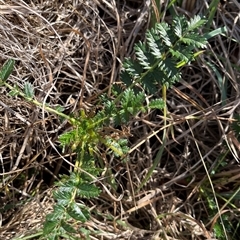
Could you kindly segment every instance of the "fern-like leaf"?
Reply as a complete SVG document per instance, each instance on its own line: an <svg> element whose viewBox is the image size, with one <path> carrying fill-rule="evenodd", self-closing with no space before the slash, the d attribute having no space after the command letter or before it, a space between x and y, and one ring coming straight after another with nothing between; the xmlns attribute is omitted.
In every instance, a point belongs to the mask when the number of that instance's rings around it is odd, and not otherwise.
<svg viewBox="0 0 240 240"><path fill-rule="evenodd" d="M202 26L207 22L207 20L202 18L198 15L194 16L191 20L190 18L190 22L188 22L188 26L186 30L186 31L190 32L201 27Z"/></svg>
<svg viewBox="0 0 240 240"><path fill-rule="evenodd" d="M115 156L120 157L121 157L128 152L129 149L127 145L127 141L126 139L122 139L116 140L110 137L107 137L105 141L105 145L111 149L111 152L114 153Z"/></svg>
<svg viewBox="0 0 240 240"><path fill-rule="evenodd" d="M171 31L171 30L168 24L164 22L162 23L157 23L155 27L156 31L157 29L156 33L159 34L162 40L165 44L166 46L170 47L172 46L172 42L169 36L169 31ZM164 46L164 44L161 45Z"/></svg>
<svg viewBox="0 0 240 240"><path fill-rule="evenodd" d="M100 192L99 188L95 186L92 184L87 183L83 183L77 186L77 194L79 197L86 198L90 199L91 198L99 196Z"/></svg>
<svg viewBox="0 0 240 240"><path fill-rule="evenodd" d="M188 25L186 18L182 17L175 17L173 20L173 30L175 34L178 38L182 38Z"/></svg>
<svg viewBox="0 0 240 240"><path fill-rule="evenodd" d="M153 99L155 100L151 100L149 103L148 107L152 109L163 109L165 106L166 105L163 99Z"/></svg>
<svg viewBox="0 0 240 240"><path fill-rule="evenodd" d="M58 227L59 223L57 218L55 221L51 220L46 220L43 227L43 231L44 235L47 235L51 233L54 229ZM50 215L46 216L49 217L49 216Z"/></svg>
<svg viewBox="0 0 240 240"><path fill-rule="evenodd" d="M169 49L169 50L172 55L173 56L177 59L180 59L178 60L183 61L187 63L188 62L192 60L192 53L191 55L188 51L184 51L184 50L180 52L180 51L172 49Z"/></svg>
<svg viewBox="0 0 240 240"><path fill-rule="evenodd" d="M132 84L132 81L133 79L131 74L125 70L126 68L125 64L124 66L123 64L123 69L120 74L121 79L124 84L128 87Z"/></svg>
<svg viewBox="0 0 240 240"><path fill-rule="evenodd" d="M203 25L206 21L201 19L199 16L194 18L189 21L184 17L181 17L175 17L171 26L166 23L157 23L155 28L148 30L146 34L146 43L141 42L135 45L136 60L132 62L129 58L123 65L123 72L121 76L123 81L129 86L135 81L142 83L146 91L152 94L156 92L159 84L164 85L168 88L181 79L181 73L179 73L179 61L181 62L181 66L194 60L194 48L206 48L207 41L205 37L199 35L198 28Z"/></svg>
<svg viewBox="0 0 240 240"><path fill-rule="evenodd" d="M126 71L132 78L136 78L140 77L141 73L142 73L142 69L141 65L137 61L133 61L129 59L126 58L123 64L123 66Z"/></svg>
<svg viewBox="0 0 240 240"><path fill-rule="evenodd" d="M14 68L14 63L16 62L12 59L10 59L6 61L3 66L0 72L0 80L5 81L6 81L8 77L9 77L12 72Z"/></svg>
<svg viewBox="0 0 240 240"><path fill-rule="evenodd" d="M130 117L134 115L139 111L142 110L142 111L146 110L143 108L143 102L145 101L145 97L143 93L141 93L135 94L133 90L131 89L126 89L121 100L121 107L122 107L119 113L120 117L123 122L125 122L129 121Z"/></svg>
<svg viewBox="0 0 240 240"><path fill-rule="evenodd" d="M24 85L24 94L25 94L27 98L32 99L34 96L34 88L32 84L28 82L27 81Z"/></svg>
<svg viewBox="0 0 240 240"><path fill-rule="evenodd" d="M75 202L71 203L71 204L67 210L67 214L73 218L74 219L79 221L83 223L87 221L88 219L89 221L90 215L90 214L86 207L82 204L81 204Z"/></svg>
<svg viewBox="0 0 240 240"><path fill-rule="evenodd" d="M149 47L151 54L157 59L161 59L162 55L162 49L160 49L160 45L159 43L160 39L161 38L156 35L156 33L155 35L153 30L149 30L148 32L147 30L146 37L147 43Z"/></svg>
<svg viewBox="0 0 240 240"><path fill-rule="evenodd" d="M195 34L188 34L181 38L181 40L182 42L188 45L190 45L194 47L205 48L207 43L207 40L205 38Z"/></svg>
<svg viewBox="0 0 240 240"><path fill-rule="evenodd" d="M75 129L72 130L67 132L60 135L59 138L60 144L63 149L63 153L64 152L66 147L68 146L72 146L71 145L77 138L77 130Z"/></svg>
<svg viewBox="0 0 240 240"><path fill-rule="evenodd" d="M71 187L69 188L65 187L61 187L56 191L54 193L54 198L57 199L59 205L63 206L67 206L71 201L73 190L73 188Z"/></svg>
<svg viewBox="0 0 240 240"><path fill-rule="evenodd" d="M14 86L9 93L10 96L14 97L18 95L20 91L19 87L16 85L14 85Z"/></svg>
<svg viewBox="0 0 240 240"><path fill-rule="evenodd" d="M150 61L146 47L146 45L141 42L137 43L139 44L136 44L134 48L136 53L136 56L140 65L145 69L147 69L151 68L151 61ZM138 77L141 75L135 75Z"/></svg>

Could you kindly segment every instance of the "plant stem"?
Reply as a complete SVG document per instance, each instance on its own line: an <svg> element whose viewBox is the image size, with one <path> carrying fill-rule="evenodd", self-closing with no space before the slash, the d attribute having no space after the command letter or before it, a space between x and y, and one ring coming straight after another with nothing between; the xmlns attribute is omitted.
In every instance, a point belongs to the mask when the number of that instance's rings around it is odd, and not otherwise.
<svg viewBox="0 0 240 240"><path fill-rule="evenodd" d="M43 103L41 103L36 100L32 98L27 97L25 93L20 90L17 89L4 81L3 84L12 91L17 91L17 94L24 98L25 99L29 102L33 103L33 104L38 106L41 107L47 111L55 114L62 117L67 120L74 125L76 123L76 119L72 118L67 115L52 108L47 106Z"/></svg>
<svg viewBox="0 0 240 240"><path fill-rule="evenodd" d="M158 149L157 155L153 161L153 165L152 166L149 170L146 176L140 185L137 190L137 192L142 188L149 179L151 176L153 172L159 163L160 163L164 149L166 145L167 133L167 128L165 127L163 131L163 135L162 146L161 144L159 151ZM162 96L164 101L166 102L167 95L166 92L167 89L165 85L163 85L162 90ZM167 106L165 103L165 106L163 110L164 112L164 126L168 125L167 124Z"/></svg>

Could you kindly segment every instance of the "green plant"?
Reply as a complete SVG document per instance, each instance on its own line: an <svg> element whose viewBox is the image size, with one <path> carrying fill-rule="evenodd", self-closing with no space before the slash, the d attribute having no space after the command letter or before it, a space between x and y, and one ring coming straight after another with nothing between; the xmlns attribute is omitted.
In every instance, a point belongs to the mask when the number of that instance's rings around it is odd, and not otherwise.
<svg viewBox="0 0 240 240"><path fill-rule="evenodd" d="M121 76L123 84L120 86L114 85L111 99L105 95L101 96L98 103L102 105L102 110L93 116L82 109L78 116L68 116L58 109L54 109L34 99L34 93L32 84L26 83L23 90L9 85L6 81L13 69L14 61L10 60L4 65L0 74L1 83L11 90L11 95L19 95L34 104L69 121L72 126L72 130L63 134L59 138L63 150L67 146L71 146L72 150L76 152L76 159L74 171L67 176L65 175L61 177L61 181L56 184L57 188L53 195L56 201L53 212L47 216L43 230L43 235L44 239L58 239L63 236L66 239L79 239L79 235L83 234L87 238L87 230L83 228L79 227L77 223L83 223L88 220L91 214L85 204L79 200L100 196L100 188L96 185L97 179L102 170L96 167L96 161L102 157L98 155L98 148L99 144L105 145L109 152L122 159L126 158L128 152L128 148L126 139L115 139L104 130L110 125L114 127L128 123L139 112L144 112L148 109L163 109L164 115L164 124L167 125L166 90L181 79L181 73L180 68L195 59L202 51L195 52L196 48L205 48L207 43L207 38L199 34L198 29L207 21L198 16L196 16L189 21L183 17L175 17L171 25L164 23L158 23L146 33L146 41L135 44L135 60L131 59L125 59ZM167 128L165 127L163 133L163 143L159 150L152 166L139 188L140 189L148 180L161 158L167 138ZM162 86L162 99L157 98L156 94ZM149 104L146 104L145 97L147 95L152 94Z"/></svg>
<svg viewBox="0 0 240 240"><path fill-rule="evenodd" d="M154 28L147 31L146 36L146 43L141 42L135 46L136 57L135 61L128 59L126 61L123 65L125 69L122 74L122 79L128 87L134 86L138 83L141 83L148 94L153 94L157 92L160 87L162 87L162 98L165 103L167 99L167 88L171 87L182 78L180 68L185 65L194 60L202 51L195 52L195 48L205 48L207 43L207 39L205 36L201 36L198 32L198 28L205 24L207 22L199 16L196 16L189 21L183 17L174 17L172 25L165 23L157 23ZM153 171L160 162L167 138L167 131L164 127L162 144L154 160L154 162L147 175L138 189L140 189L149 179ZM164 126L167 126L167 108L165 104L163 109L164 121Z"/></svg>

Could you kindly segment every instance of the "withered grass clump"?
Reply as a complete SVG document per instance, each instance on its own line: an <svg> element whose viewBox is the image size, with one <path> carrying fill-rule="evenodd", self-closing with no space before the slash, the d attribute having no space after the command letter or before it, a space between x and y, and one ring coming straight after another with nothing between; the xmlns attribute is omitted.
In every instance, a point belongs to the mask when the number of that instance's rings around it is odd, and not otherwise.
<svg viewBox="0 0 240 240"><path fill-rule="evenodd" d="M128 136L130 143L130 161L126 163L107 157L104 149L100 149L107 172L110 168L115 178L116 190L103 175L100 179L111 192L102 192L101 198L86 203L96 212L84 228L101 231L100 235L90 237L94 239L206 239L214 238L218 223L226 224L225 229L218 230L226 234L226 239L237 239L237 233L230 229L238 229L239 206L238 197L230 198L239 192L239 145L238 138L231 128L234 116L239 113L239 48L240 34L238 14L240 9L238 1L221 1L210 26L217 28L223 26L228 29L225 35L216 37L210 41L208 48L197 61L182 69L182 82L168 91L168 138L162 159L146 185L138 193L136 190L144 179L161 144L163 120L161 112L153 111L139 116L139 120L122 127L119 132ZM143 39L145 30L148 26L151 13L149 0L141 1L82 1L42 1L34 2L12 0L0 5L0 51L0 65L11 57L16 61L15 70L9 79L10 83L21 88L27 80L34 85L37 99L51 106L63 106L66 114L76 114L82 108L94 115L102 107L97 105L99 96L105 92L110 95L112 84L118 82L121 63L124 57L131 57L134 43ZM70 128L69 124L56 116L28 103L19 97L10 97L5 87L0 87L0 130L1 196L0 202L2 219L0 233L0 238L7 239L20 238L38 232L45 217L52 210L53 200L51 194L52 183L58 179L59 174L67 173L73 166L75 156L68 148L63 154L58 141L58 136ZM181 6L171 8L177 13L191 16L196 13L208 16L211 1L204 0L204 4L182 2ZM172 21L166 1L161 5L162 21ZM211 179L207 178L206 169Z"/></svg>

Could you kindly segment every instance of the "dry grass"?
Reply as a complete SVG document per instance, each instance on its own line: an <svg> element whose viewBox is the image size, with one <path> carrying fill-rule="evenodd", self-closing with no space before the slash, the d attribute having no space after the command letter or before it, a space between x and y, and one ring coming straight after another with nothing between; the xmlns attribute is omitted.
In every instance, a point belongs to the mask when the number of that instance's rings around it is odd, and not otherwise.
<svg viewBox="0 0 240 240"><path fill-rule="evenodd" d="M214 28L226 26L228 31L225 36L219 36L210 40L209 48L197 61L183 69L183 81L168 92L169 128L167 145L161 161L146 186L138 192L136 191L151 165L161 143L163 121L161 112L150 112L145 115L138 116L138 121L130 123L127 127L133 135L129 137L131 150L129 163L123 163L115 159L110 160L104 159L114 175L118 188L110 194L104 191L99 199L88 202L94 214L96 209L102 215L92 214L92 219L84 226L91 230L100 229L103 233L90 239L175 239L179 240L192 239L213 239L213 225L223 215L239 232L239 208L238 197L228 203L226 199L239 191L239 143L230 126L234 114L239 114L240 43L239 4L236 0L220 2L213 23ZM104 91L110 93L111 84L118 81L121 62L124 57L132 55L133 44L144 37L144 33L149 24L150 1L107 1L103 0L79 1L21 1L0 1L0 51L0 65L10 58L16 59L15 71L9 79L12 85L22 88L24 82L28 81L34 85L36 98L53 106L62 105L68 114L75 113L81 108L94 112L98 97ZM32 233L41 226L45 216L52 208L51 188L59 173L65 173L71 169L75 156L68 153L62 156L57 137L70 127L66 122L62 122L55 116L27 103L18 97L9 97L6 89L1 86L0 105L1 218L0 239L10 239ZM208 11L210 1L194 1L195 5L187 4L191 1L184 1L182 6L175 9L178 13L190 15L198 13L205 15ZM166 1L162 1L163 17L169 22L169 14L166 10ZM217 198L219 207L211 210L210 200L214 206ZM228 239L232 239L233 233L228 233Z"/></svg>

